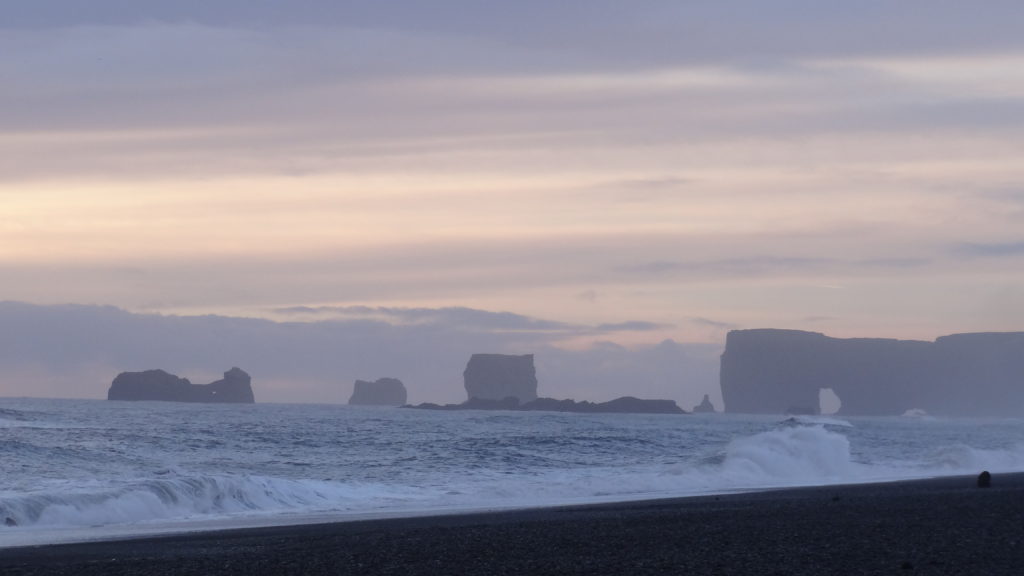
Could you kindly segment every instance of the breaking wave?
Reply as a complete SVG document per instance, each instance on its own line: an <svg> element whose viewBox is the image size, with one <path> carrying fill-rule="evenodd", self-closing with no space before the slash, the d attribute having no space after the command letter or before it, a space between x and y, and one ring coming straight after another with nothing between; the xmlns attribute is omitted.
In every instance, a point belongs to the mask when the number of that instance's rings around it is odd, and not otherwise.
<svg viewBox="0 0 1024 576"><path fill-rule="evenodd" d="M726 447L722 471L725 477L739 485L781 485L823 483L842 481L854 481L866 472L852 460L849 439L842 434L828 430L823 425L812 426L794 426L765 432L735 440Z"/></svg>
<svg viewBox="0 0 1024 576"><path fill-rule="evenodd" d="M710 418L481 413L436 413L280 405L196 409L179 406L23 401L0 409L0 458L5 464L5 483L0 488L0 548L17 541L48 542L66 533L171 531L212 524L226 526L297 521L313 516L335 520L368 515L398 515L628 500L951 475L1024 470L1024 421L964 421L908 418L842 419L827 416L771 417L722 416Z"/></svg>
<svg viewBox="0 0 1024 576"><path fill-rule="evenodd" d="M60 491L0 498L0 516L7 525L61 528L135 523L168 520L185 520L197 517L220 517L272 512L344 510L373 500L380 506L388 501L409 501L409 494L401 494L385 486L355 485L309 480L294 480L266 477L201 476L143 481L108 490L69 492Z"/></svg>
<svg viewBox="0 0 1024 576"><path fill-rule="evenodd" d="M8 519L17 527L55 528L124 525L153 522L296 513L343 513L426 508L459 508L510 507L707 493L768 487L852 481L860 474L850 455L848 438L819 426L799 426L776 429L732 441L718 458L666 465L620 467L584 466L565 469L521 469L517 474L483 469L453 474L449 471L423 477L420 482L366 483L235 475L183 476L174 471L163 471L157 477L105 489L100 484L92 490L69 490L67 485L55 486L45 492L0 497L0 521Z"/></svg>

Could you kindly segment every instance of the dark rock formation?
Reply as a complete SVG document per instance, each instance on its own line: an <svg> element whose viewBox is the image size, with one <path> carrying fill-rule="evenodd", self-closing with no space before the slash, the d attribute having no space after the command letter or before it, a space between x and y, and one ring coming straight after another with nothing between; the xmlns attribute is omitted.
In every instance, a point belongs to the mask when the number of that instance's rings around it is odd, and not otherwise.
<svg viewBox="0 0 1024 576"><path fill-rule="evenodd" d="M590 402L577 402L572 399L557 399L545 397L540 397L523 405L520 409L532 411L574 412L581 411L581 407L590 405Z"/></svg>
<svg viewBox="0 0 1024 576"><path fill-rule="evenodd" d="M694 413L714 413L715 409L713 405L710 401L708 394L705 394L701 403L693 408L692 411Z"/></svg>
<svg viewBox="0 0 1024 576"><path fill-rule="evenodd" d="M536 397L537 383L532 355L515 356L495 354L473 354L464 373L465 386L468 398L464 403L440 405L429 402L408 408L436 410L498 410L600 413L685 413L671 400L650 400L625 397L602 403L580 402Z"/></svg>
<svg viewBox="0 0 1024 576"><path fill-rule="evenodd" d="M352 395L348 401L349 405L370 405L401 406L405 404L407 399L407 392L402 382L394 378L381 378L373 382L359 380L355 381Z"/></svg>
<svg viewBox="0 0 1024 576"><path fill-rule="evenodd" d="M721 363L720 383L726 411L752 413L818 412L820 390L830 388L841 401L840 414L859 415L899 415L911 410L923 410L932 415L961 416L1024 416L1024 332L963 334L940 337L934 342L885 339L836 339L817 333L788 330L761 329L729 332Z"/></svg>
<svg viewBox="0 0 1024 576"><path fill-rule="evenodd" d="M540 398L521 404L513 396L499 400L472 398L461 404L440 405L428 403L408 407L418 409L441 410L493 410L538 411L589 413L636 413L681 414L685 412L672 400L642 399L631 397L623 397L603 403L579 402L570 399L562 400L547 398Z"/></svg>
<svg viewBox="0 0 1024 576"><path fill-rule="evenodd" d="M991 487L991 473L986 470L981 472L977 478L977 486L981 488L986 488Z"/></svg>
<svg viewBox="0 0 1024 576"><path fill-rule="evenodd" d="M123 372L114 379L108 391L108 400L146 400L192 402L231 403L254 403L254 397L250 376L241 369L235 367L224 373L223 379L204 385L193 384L187 379L178 377L161 370L149 370L141 372Z"/></svg>
<svg viewBox="0 0 1024 576"><path fill-rule="evenodd" d="M518 399L510 396L499 400L479 398L475 397L470 398L463 403L455 406L459 409L492 410L519 410L521 405Z"/></svg>
<svg viewBox="0 0 1024 576"><path fill-rule="evenodd" d="M520 403L528 402L537 398L537 382L533 355L472 354L464 373L464 383L469 399L502 400L509 397L517 398Z"/></svg>
<svg viewBox="0 0 1024 576"><path fill-rule="evenodd" d="M601 413L657 413L661 414L672 413L681 414L685 412L674 401L661 399L641 399L629 396L625 396L607 402L599 403L580 402L579 404L582 409L574 411Z"/></svg>

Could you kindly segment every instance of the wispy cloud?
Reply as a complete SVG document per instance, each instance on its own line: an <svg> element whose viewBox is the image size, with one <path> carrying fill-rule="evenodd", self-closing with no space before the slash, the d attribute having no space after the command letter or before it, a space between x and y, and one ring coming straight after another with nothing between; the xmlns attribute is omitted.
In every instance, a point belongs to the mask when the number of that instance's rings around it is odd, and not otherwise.
<svg viewBox="0 0 1024 576"><path fill-rule="evenodd" d="M678 197L685 192L687 187L694 183L693 179L673 176L626 179L602 182L582 187L574 194L578 198L589 202L602 201L632 205L659 204Z"/></svg>
<svg viewBox="0 0 1024 576"><path fill-rule="evenodd" d="M464 307L424 308L380 307L362 306L296 306L275 308L270 311L276 314L296 317L380 319L391 323L403 325L430 324L443 325L454 328L499 331L561 332L578 331L583 327L566 323L539 319L509 312L495 312Z"/></svg>
<svg viewBox="0 0 1024 576"><path fill-rule="evenodd" d="M921 257L881 257L852 261L851 264L856 267L869 268L892 268L896 269L917 268L927 266L934 263L934 259Z"/></svg>
<svg viewBox="0 0 1024 576"><path fill-rule="evenodd" d="M736 324L728 322L717 321L712 319L700 317L693 317L689 319L691 323L700 326L708 327L720 330L731 330L740 327Z"/></svg>
<svg viewBox="0 0 1024 576"><path fill-rule="evenodd" d="M596 327L597 332L611 332L634 331L648 331L663 330L674 327L670 324L641 321L627 321L625 322L601 324Z"/></svg>
<svg viewBox="0 0 1024 576"><path fill-rule="evenodd" d="M926 267L934 263L934 259L922 257L882 257L863 259L851 259L834 257L770 256L754 256L738 258L726 258L711 260L673 261L654 261L642 264L624 266L619 269L624 273L658 276L682 276L691 275L699 277L763 276L821 271L838 272L861 272L876 269L906 269Z"/></svg>
<svg viewBox="0 0 1024 576"><path fill-rule="evenodd" d="M584 290L575 294L574 298L578 300L592 303L597 301L600 295L597 291L592 289L587 289L589 290Z"/></svg>
<svg viewBox="0 0 1024 576"><path fill-rule="evenodd" d="M620 332L645 332L671 329L673 324L636 320L590 325L569 323L540 319L509 312L495 312L464 307L422 308L355 306L293 306L270 309L273 314L298 319L314 319L320 321L332 319L364 319L380 321L399 326L429 325L461 330L500 333L529 333L545 339L555 340L569 337L596 336Z"/></svg>
<svg viewBox="0 0 1024 576"><path fill-rule="evenodd" d="M619 269L623 272L656 275L670 275L694 273L706 273L736 275L755 275L771 273L783 270L813 270L836 264L836 260L829 258L758 256L709 260L681 261L654 261L642 264L625 266Z"/></svg>
<svg viewBox="0 0 1024 576"><path fill-rule="evenodd" d="M803 322L810 323L819 323L832 321L837 319L835 317L829 316L813 315L815 316L807 316L801 319Z"/></svg>
<svg viewBox="0 0 1024 576"><path fill-rule="evenodd" d="M972 242L962 243L954 247L954 252L958 254L975 257L1010 258L1024 255L1024 241L1019 242L987 243L974 243Z"/></svg>

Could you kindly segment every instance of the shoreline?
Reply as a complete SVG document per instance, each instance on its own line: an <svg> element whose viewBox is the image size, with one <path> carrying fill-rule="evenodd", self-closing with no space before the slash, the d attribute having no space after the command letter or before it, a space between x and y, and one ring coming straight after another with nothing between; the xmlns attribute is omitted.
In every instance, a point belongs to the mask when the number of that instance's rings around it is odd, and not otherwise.
<svg viewBox="0 0 1024 576"><path fill-rule="evenodd" d="M698 573L871 574L1016 574L1024 564L1024 473L993 474L991 488L977 488L975 476L956 476L866 484L831 485L703 496L555 507L231 529L0 549L0 573L13 575L46 574L411 574L614 574Z"/></svg>
<svg viewBox="0 0 1024 576"><path fill-rule="evenodd" d="M367 510L347 512L298 512L286 514L202 518L186 522L173 520L162 522L85 527L70 527L42 533L29 529L22 534L17 530L6 534L0 530L0 557L5 550L72 545L83 545L217 533L382 521L401 521L417 519L508 514L535 511L582 509L609 506L627 506L646 503L695 501L709 498L717 500L721 497L749 495L795 490L806 490L936 481L940 482L956 476L898 478L835 484L727 488L719 492L698 492L690 494L664 495L655 494L585 498L572 502L559 501L535 504L499 504L492 506L434 507L394 510ZM1024 472L1003 473L1010 476L1020 474L1024 484Z"/></svg>

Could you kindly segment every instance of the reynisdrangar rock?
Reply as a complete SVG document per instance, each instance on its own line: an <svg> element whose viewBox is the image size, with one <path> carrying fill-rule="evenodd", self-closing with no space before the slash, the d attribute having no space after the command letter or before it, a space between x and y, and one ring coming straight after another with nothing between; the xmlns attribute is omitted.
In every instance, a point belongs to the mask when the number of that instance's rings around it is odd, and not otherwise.
<svg viewBox="0 0 1024 576"><path fill-rule="evenodd" d="M348 402L351 405L368 405L401 406L407 402L407 391L404 385L398 378L381 378L373 382L361 380L356 380L353 387L353 392Z"/></svg>
<svg viewBox="0 0 1024 576"><path fill-rule="evenodd" d="M521 404L537 399L537 381L533 355L473 354L470 359L463 374L468 399L501 400L511 397L516 398Z"/></svg>

